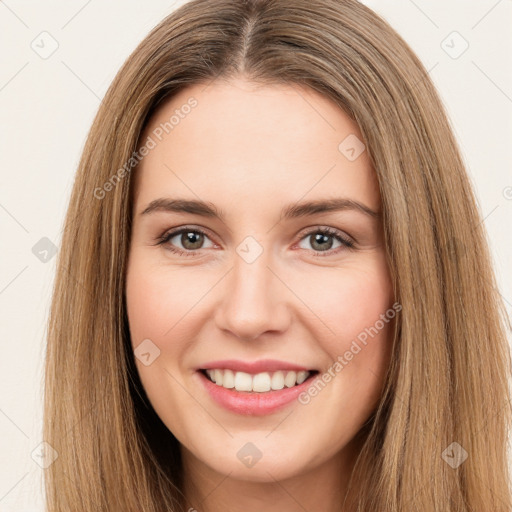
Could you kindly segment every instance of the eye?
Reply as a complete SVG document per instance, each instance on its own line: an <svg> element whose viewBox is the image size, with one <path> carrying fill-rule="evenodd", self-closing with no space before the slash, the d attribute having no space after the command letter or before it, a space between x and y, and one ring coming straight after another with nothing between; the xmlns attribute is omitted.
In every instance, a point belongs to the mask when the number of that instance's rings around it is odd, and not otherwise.
<svg viewBox="0 0 512 512"><path fill-rule="evenodd" d="M210 248L214 246L207 234L199 228L183 227L178 229L167 232L157 239L157 245L165 246L166 249L181 256L196 256L199 249ZM335 229L327 227L318 228L318 227L306 233L299 241L309 240L312 248L313 252L327 254L315 254L315 256L324 256L339 252L340 248L354 249L354 242ZM209 240L211 245L204 246L205 240ZM333 245L337 241L339 245L333 249ZM181 244L181 248L176 246L177 243ZM306 247L300 247L304 249L311 250Z"/></svg>
<svg viewBox="0 0 512 512"><path fill-rule="evenodd" d="M332 248L334 243L333 239L339 242L338 249L340 248L354 249L354 242L346 237L336 229L326 227L324 228L315 228L314 230L310 230L300 241L309 240L314 252L327 253L326 255L331 255L333 252ZM315 254L315 256L326 256L323 254ZM334 254L340 251L334 250Z"/></svg>
<svg viewBox="0 0 512 512"><path fill-rule="evenodd" d="M169 251L185 256L194 256L197 250L205 248L203 245L204 241L209 239L205 232L197 228L192 228L184 227L166 233L158 239L157 245L165 245ZM175 243L180 243L182 248L174 246ZM174 243L172 239L177 239ZM212 243L209 247L213 247Z"/></svg>

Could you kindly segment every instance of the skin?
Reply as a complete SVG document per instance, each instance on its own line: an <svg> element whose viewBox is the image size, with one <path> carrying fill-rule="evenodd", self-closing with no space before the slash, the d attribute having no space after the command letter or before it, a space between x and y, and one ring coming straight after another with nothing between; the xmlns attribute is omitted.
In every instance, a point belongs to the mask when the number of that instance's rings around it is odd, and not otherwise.
<svg viewBox="0 0 512 512"><path fill-rule="evenodd" d="M135 359L142 383L155 412L180 442L184 463L187 504L201 512L227 510L261 511L339 510L350 473L362 444L354 438L378 403L390 357L392 321L386 324L307 405L295 401L280 411L260 417L237 414L218 406L205 391L195 370L200 364L219 359L279 359L327 372L363 330L373 325L394 304L381 221L354 210L333 211L280 221L281 207L303 200L350 198L379 212L381 203L377 180L366 150L352 162L337 147L351 133L363 140L357 125L334 103L314 91L294 85L257 86L243 78L191 86L162 104L150 120L141 141L193 96L199 103L144 157L135 174L133 205L134 216L126 285L129 326L134 349L147 338L160 349L160 355L148 366ZM225 221L193 214L160 211L142 215L149 202L162 197L201 199L215 205L225 213ZM181 226L203 229L208 234L195 245L180 235L160 246L157 238ZM315 228L331 227L355 242L355 247L349 250L331 235L325 252L315 242ZM236 248L249 235L264 249L251 265L237 254ZM262 452L262 458L250 468L241 463L236 453L249 441ZM194 256L173 255L168 246L194 252Z"/></svg>

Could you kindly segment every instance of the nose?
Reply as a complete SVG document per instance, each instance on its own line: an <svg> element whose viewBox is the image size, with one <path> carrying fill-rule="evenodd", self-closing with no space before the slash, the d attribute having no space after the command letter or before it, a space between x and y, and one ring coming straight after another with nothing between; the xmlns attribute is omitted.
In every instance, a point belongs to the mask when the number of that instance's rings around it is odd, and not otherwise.
<svg viewBox="0 0 512 512"><path fill-rule="evenodd" d="M270 333L275 335L286 331L289 327L291 314L288 301L291 293L287 287L280 279L273 268L271 259L268 255L269 251L265 251L254 261L250 263L236 253L234 258L233 267L228 273L220 290L219 304L216 309L215 320L217 327L225 332L244 340L254 340Z"/></svg>

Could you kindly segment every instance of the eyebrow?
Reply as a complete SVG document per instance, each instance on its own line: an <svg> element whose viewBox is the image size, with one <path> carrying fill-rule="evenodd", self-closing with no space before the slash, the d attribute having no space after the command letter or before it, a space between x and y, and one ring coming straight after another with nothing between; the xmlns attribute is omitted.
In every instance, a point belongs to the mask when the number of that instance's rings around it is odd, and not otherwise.
<svg viewBox="0 0 512 512"><path fill-rule="evenodd" d="M281 212L280 220L286 220L318 214L339 211L345 211L350 210L359 212L374 219L378 219L381 215L380 211L376 211L364 204L354 200L346 198L336 198L331 199L301 202L288 205L283 208ZM186 213L198 215L211 218L216 218L225 223L225 213L213 204L199 200L178 199L166 198L159 198L150 202L140 215L147 215L156 212L167 212Z"/></svg>

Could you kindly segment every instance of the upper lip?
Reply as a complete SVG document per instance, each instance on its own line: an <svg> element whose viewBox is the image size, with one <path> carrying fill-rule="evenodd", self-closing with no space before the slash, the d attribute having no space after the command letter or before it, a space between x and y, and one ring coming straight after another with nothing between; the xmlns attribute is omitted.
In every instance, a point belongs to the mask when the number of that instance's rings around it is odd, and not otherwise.
<svg viewBox="0 0 512 512"><path fill-rule="evenodd" d="M235 372L239 371L251 374L256 374L264 372L272 372L281 370L294 371L314 371L301 365L284 361L269 359L254 361L230 360L219 360L206 363L197 369L229 369Z"/></svg>

